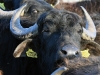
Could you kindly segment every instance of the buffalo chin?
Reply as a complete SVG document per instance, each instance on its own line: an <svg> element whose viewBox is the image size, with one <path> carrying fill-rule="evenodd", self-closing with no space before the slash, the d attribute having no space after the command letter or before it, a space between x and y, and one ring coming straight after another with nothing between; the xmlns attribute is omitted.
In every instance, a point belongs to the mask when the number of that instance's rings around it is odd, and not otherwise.
<svg viewBox="0 0 100 75"><path fill-rule="evenodd" d="M67 67L68 63L68 59L66 58L62 58L58 60L57 60L55 64L56 64L57 68L64 66Z"/></svg>
<svg viewBox="0 0 100 75"><path fill-rule="evenodd" d="M52 73L51 75L62 75L62 74L67 72L69 69L67 68L68 64L68 59L66 58L62 58L58 60L57 60L55 64L55 69Z"/></svg>

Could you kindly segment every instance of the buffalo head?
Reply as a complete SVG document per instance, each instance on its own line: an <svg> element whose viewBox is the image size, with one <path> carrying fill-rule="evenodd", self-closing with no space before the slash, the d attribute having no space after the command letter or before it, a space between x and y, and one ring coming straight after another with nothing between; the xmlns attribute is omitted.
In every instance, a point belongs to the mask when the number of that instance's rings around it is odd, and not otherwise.
<svg viewBox="0 0 100 75"><path fill-rule="evenodd" d="M36 51L38 57L37 60L38 65L37 66L39 69L39 75L50 75L50 73L59 67L64 66L65 66L67 59L72 59L81 55L80 51L82 46L81 42L84 40L87 41L93 41L95 39L96 35L96 31L95 26L91 18L87 12L84 8L85 7L81 7L85 15L87 21L85 29L82 25L82 21L81 17L74 13L67 11L62 10L58 10L54 9L48 12L42 14L39 18L37 22L32 26L28 28L24 28L20 25L19 20L20 19L19 16L22 10L17 15L15 14L12 18L10 23L10 27L11 31L17 38L21 38L26 37L26 38L23 38L27 40L25 40L18 46L14 52L14 57L20 57L24 49L30 47L28 48L32 48L35 52ZM63 67L61 69L67 70L67 68ZM35 39L34 36L36 35L37 35ZM22 6L21 10L23 8ZM26 36L29 36L27 37ZM86 43L87 45L87 42Z"/></svg>
<svg viewBox="0 0 100 75"><path fill-rule="evenodd" d="M23 0L20 2L20 6L18 7L20 7L24 5L27 5L23 8L23 12L21 14L21 22L24 28L25 27L30 27L27 25L33 25L37 20L37 19L40 15L41 14L44 12L46 12L52 9L51 5L42 0ZM13 17L11 16L15 14L14 13L18 12L17 13L21 10L17 11L18 10L18 9L7 11L3 11L1 8L0 10L0 16L1 20L3 18L9 18ZM28 26L25 26L26 25Z"/></svg>

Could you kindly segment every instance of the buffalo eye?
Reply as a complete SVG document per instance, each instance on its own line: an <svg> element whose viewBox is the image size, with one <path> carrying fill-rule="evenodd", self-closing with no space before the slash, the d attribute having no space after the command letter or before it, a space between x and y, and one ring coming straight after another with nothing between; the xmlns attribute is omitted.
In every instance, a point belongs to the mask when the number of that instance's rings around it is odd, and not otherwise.
<svg viewBox="0 0 100 75"><path fill-rule="evenodd" d="M38 11L36 9L32 9L32 13L37 13Z"/></svg>
<svg viewBox="0 0 100 75"><path fill-rule="evenodd" d="M49 35L50 31L47 27L44 27L42 31L43 33L43 35Z"/></svg>
<svg viewBox="0 0 100 75"><path fill-rule="evenodd" d="M45 27L42 32L49 32L49 29L45 29Z"/></svg>
<svg viewBox="0 0 100 75"><path fill-rule="evenodd" d="M50 31L48 30L43 30L42 33L44 39L45 39L50 35Z"/></svg>
<svg viewBox="0 0 100 75"><path fill-rule="evenodd" d="M82 30L80 29L76 32L81 33L82 33Z"/></svg>
<svg viewBox="0 0 100 75"><path fill-rule="evenodd" d="M83 31L82 28L82 24L80 24L79 29L77 28L78 29L77 31L80 35Z"/></svg>

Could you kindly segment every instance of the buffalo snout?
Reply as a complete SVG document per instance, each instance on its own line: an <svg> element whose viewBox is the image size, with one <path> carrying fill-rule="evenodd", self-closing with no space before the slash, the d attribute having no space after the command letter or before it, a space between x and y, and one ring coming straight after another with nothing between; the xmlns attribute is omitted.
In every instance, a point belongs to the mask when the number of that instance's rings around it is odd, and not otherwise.
<svg viewBox="0 0 100 75"><path fill-rule="evenodd" d="M79 56L80 54L79 49L76 47L72 45L66 45L62 47L61 52L62 57L65 57L69 59L72 59Z"/></svg>

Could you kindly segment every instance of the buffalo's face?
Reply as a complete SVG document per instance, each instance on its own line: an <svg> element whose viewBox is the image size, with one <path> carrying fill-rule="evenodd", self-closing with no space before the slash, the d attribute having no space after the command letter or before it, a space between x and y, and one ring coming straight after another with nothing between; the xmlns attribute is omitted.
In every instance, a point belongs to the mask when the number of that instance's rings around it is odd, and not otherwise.
<svg viewBox="0 0 100 75"><path fill-rule="evenodd" d="M38 21L39 28L38 30L39 32L40 46L39 54L38 55L40 59L43 59L40 62L44 64L45 67L50 67L54 68L54 64L56 66L61 66L59 65L63 62L59 62L59 61L64 59L65 58L71 59L80 55L80 45L82 30L82 26L80 24L80 20L79 16L78 16L75 14L68 12L58 11L52 10L52 11L46 14L43 14L39 20ZM53 65L48 65L51 64Z"/></svg>
<svg viewBox="0 0 100 75"><path fill-rule="evenodd" d="M80 25L80 21L81 21L80 17L75 14L68 12L56 11L52 11L49 13L45 14L44 13L41 17L38 21L39 28L38 32L39 30L40 39L43 46L42 47L43 49L41 50L51 51L47 53L51 53L53 51L57 51L52 53L59 53L62 55L60 56L65 56L65 57L71 54L72 55L73 55L77 56L79 53L81 39L81 35L83 31L82 30L82 26ZM42 16L43 16L45 17L42 18ZM75 50L75 54L74 52Z"/></svg>
<svg viewBox="0 0 100 75"><path fill-rule="evenodd" d="M44 1L40 1L36 0L38 1L32 0L34 1L31 0L30 1L26 1L21 4L22 5L26 3L27 5L24 10L23 12L24 12L22 16L21 15L21 20L22 26L27 27L28 27L34 24L37 20L39 16L43 13L48 11L52 9L52 8L49 4Z"/></svg>

